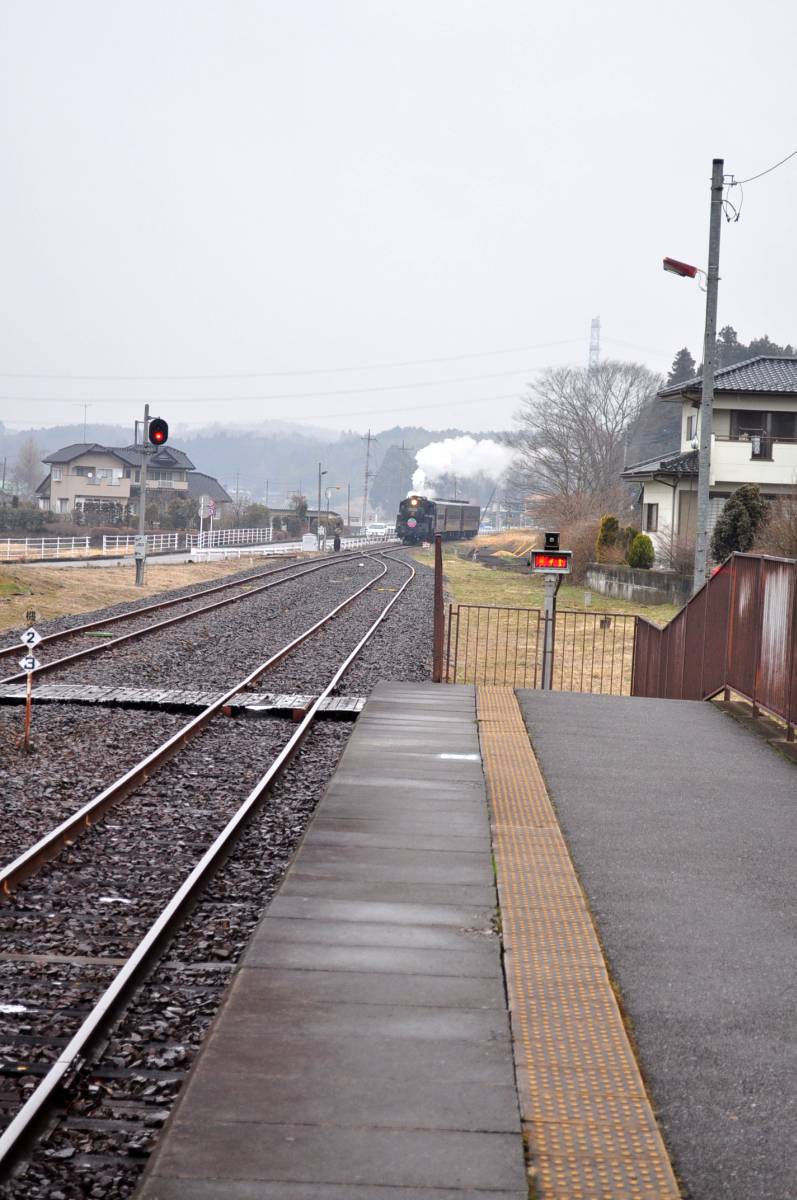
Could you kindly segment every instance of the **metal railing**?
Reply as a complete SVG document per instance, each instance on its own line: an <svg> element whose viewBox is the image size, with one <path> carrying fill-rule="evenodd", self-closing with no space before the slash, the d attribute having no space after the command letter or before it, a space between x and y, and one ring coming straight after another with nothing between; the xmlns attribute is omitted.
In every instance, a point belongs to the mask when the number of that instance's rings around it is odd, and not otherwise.
<svg viewBox="0 0 797 1200"><path fill-rule="evenodd" d="M151 533L146 535L148 552L157 552L171 550L178 550L186 548L186 535L180 531L170 533ZM135 535L103 535L102 544L103 553L133 554L135 547Z"/></svg>
<svg viewBox="0 0 797 1200"><path fill-rule="evenodd" d="M87 557L91 554L89 537L19 538L0 538L0 561L22 561L36 559L55 559L69 557Z"/></svg>
<svg viewBox="0 0 797 1200"><path fill-rule="evenodd" d="M545 617L542 610L481 605L449 604L445 635L444 676L446 682L488 684L527 688L542 687L542 658ZM558 609L554 621L552 690L630 695L631 691L636 617L631 614Z"/></svg>
<svg viewBox="0 0 797 1200"><path fill-rule="evenodd" d="M658 628L643 618L639 618L632 691L634 695L677 699L706 700L723 690L736 693L752 702L754 716L761 708L786 721L788 741L794 740L797 723L797 564L796 560L734 553L665 628Z"/></svg>
<svg viewBox="0 0 797 1200"><path fill-rule="evenodd" d="M241 528L209 529L203 530L202 534L194 533L188 535L190 547L210 548L228 546L266 544L272 542L272 531L270 527L263 528Z"/></svg>

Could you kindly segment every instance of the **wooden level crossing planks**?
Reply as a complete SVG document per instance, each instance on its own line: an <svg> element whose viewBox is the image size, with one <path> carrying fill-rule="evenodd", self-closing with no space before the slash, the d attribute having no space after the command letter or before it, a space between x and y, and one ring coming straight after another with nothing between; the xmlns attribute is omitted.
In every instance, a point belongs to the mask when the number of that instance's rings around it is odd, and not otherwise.
<svg viewBox="0 0 797 1200"><path fill-rule="evenodd" d="M34 703L67 703L196 711L200 711L218 699L221 693L194 689L176 689L142 688L73 684L40 683L36 686L33 693ZM309 694L280 694L244 692L229 701L228 708L241 713L281 715L309 709L316 697ZM364 707L366 697L348 696L330 696L321 703L320 712L343 716L356 716ZM0 685L0 703L23 703L25 699L25 684Z"/></svg>

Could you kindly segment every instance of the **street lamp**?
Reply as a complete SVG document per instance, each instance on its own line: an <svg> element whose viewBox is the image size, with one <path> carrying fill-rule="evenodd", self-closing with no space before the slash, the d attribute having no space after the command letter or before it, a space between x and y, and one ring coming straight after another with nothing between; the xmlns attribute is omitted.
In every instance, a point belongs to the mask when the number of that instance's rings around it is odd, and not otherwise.
<svg viewBox="0 0 797 1200"><path fill-rule="evenodd" d="M330 495L332 491L342 490L342 485L330 485L325 488L326 506L325 543L330 520Z"/></svg>
<svg viewBox="0 0 797 1200"><path fill-rule="evenodd" d="M318 480L317 503L317 549L320 553L321 545L320 521L321 503L321 499L322 477L327 474L327 470L322 470L321 461L318 464Z"/></svg>

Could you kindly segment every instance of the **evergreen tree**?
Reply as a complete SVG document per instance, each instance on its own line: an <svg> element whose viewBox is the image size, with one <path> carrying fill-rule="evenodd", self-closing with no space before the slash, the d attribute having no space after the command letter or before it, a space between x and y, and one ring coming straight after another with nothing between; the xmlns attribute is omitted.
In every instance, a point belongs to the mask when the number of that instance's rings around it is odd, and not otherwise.
<svg viewBox="0 0 797 1200"><path fill-rule="evenodd" d="M667 378L667 386L677 384L693 377L696 372L696 363L687 347L683 347L675 356L671 369Z"/></svg>
<svg viewBox="0 0 797 1200"><path fill-rule="evenodd" d="M769 505L761 496L758 486L753 484L745 484L734 492L726 502L714 528L711 540L711 553L714 560L720 563L724 561L734 552L745 552L751 548L758 532L768 513Z"/></svg>

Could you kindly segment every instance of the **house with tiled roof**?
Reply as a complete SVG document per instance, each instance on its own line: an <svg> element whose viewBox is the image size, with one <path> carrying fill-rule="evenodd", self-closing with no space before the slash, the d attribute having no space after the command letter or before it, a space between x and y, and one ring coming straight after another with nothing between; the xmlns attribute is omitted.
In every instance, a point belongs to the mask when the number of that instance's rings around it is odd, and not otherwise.
<svg viewBox="0 0 797 1200"><path fill-rule="evenodd" d="M744 483L756 483L765 497L772 499L797 493L797 358L761 355L716 371L715 378L709 481L710 507L709 534L729 495ZM670 454L628 466L621 475L625 481L639 484L643 531L651 535L659 557L665 557L674 540L693 539L696 524L698 463L702 377L695 377L662 389L659 399L681 405L681 442Z"/></svg>
<svg viewBox="0 0 797 1200"><path fill-rule="evenodd" d="M140 479L143 450L141 446L106 447L96 443L77 443L62 448L44 457L42 461L50 467L49 473L36 490L40 508L59 514L81 513L90 517L92 508L106 515L110 510L131 518L137 516L140 494ZM147 497L160 502L210 493L221 503L231 503L231 499L216 480L196 470L193 463L183 451L168 445L147 451ZM199 490L191 480L196 474Z"/></svg>

